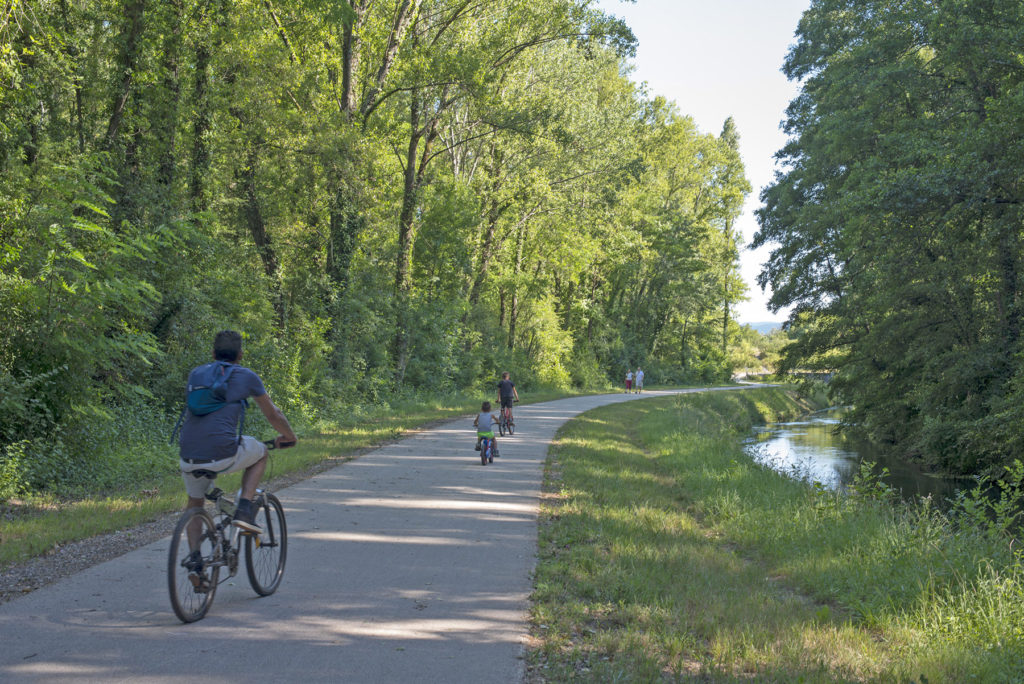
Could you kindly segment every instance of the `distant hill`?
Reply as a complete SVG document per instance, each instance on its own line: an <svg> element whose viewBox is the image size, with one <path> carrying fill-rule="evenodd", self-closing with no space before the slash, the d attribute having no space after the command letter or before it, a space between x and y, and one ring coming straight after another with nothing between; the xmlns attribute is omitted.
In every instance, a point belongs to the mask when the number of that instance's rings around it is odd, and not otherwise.
<svg viewBox="0 0 1024 684"><path fill-rule="evenodd" d="M742 325L747 325L762 334L767 334L782 327L782 321L769 321L767 322L755 322L745 323Z"/></svg>

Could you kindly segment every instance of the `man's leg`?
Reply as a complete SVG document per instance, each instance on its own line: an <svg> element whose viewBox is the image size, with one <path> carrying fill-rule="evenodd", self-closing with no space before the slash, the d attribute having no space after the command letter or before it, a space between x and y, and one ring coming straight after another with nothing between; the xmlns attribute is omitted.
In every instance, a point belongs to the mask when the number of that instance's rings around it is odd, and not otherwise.
<svg viewBox="0 0 1024 684"><path fill-rule="evenodd" d="M254 521L254 511L252 505L252 500L255 496L258 485L266 469L268 451L266 446L254 438L245 435L236 455L236 466L227 472L244 467L241 491L232 523L246 532L259 534L263 531Z"/></svg>
<svg viewBox="0 0 1024 684"><path fill-rule="evenodd" d="M202 522L199 518L195 518L190 521L186 532L189 542L189 547L193 552L199 548L200 538L202 531ZM189 496L187 505L184 510L192 508L204 506L204 498L196 498Z"/></svg>
<svg viewBox="0 0 1024 684"><path fill-rule="evenodd" d="M203 574L203 560L201 554L201 549L203 530L203 522L201 518L195 517L190 520L186 533L189 549L189 555L187 559L183 559L183 564L189 571L189 579L196 591L205 591L208 587L208 581L204 580ZM191 473L182 471L182 474L186 490L187 501L185 511L194 508L203 508L205 504L205 491L211 481L206 478L196 478Z"/></svg>
<svg viewBox="0 0 1024 684"><path fill-rule="evenodd" d="M261 480L266 468L268 459L265 453L262 458L254 464L245 469L242 479L242 498L251 500L255 495L258 485Z"/></svg>

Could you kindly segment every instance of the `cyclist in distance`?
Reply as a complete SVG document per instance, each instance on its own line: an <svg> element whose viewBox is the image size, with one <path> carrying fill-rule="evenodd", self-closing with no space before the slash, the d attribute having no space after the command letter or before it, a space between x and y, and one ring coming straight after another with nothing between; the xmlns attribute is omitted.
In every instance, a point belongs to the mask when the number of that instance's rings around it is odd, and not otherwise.
<svg viewBox="0 0 1024 684"><path fill-rule="evenodd" d="M511 410L514 401L519 401L518 394L514 384L510 379L510 373L506 371L502 373L502 377L497 386L500 412L507 408L509 412L509 416L511 419Z"/></svg>
<svg viewBox="0 0 1024 684"><path fill-rule="evenodd" d="M179 440L180 463L188 499L186 509L204 506L204 494L212 484L212 478L197 475L192 471L205 471L217 474L243 470L241 493L232 522L244 532L260 534L261 528L254 523L252 501L267 464L267 446L254 437L240 434L247 399L252 398L270 424L280 434L275 439L275 446L294 444L297 438L287 419L269 397L259 376L253 371L238 364L242 356L242 337L237 331L225 330L216 335L213 348L214 362L193 369L189 376L189 392L212 373L218 374L224 381L223 406L202 415L197 415L190 409L186 409Z"/></svg>

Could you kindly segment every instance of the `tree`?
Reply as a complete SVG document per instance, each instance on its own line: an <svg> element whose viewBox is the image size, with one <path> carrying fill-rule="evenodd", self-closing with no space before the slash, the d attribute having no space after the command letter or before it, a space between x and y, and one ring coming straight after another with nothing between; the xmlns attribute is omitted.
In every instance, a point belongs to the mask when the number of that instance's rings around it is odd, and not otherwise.
<svg viewBox="0 0 1024 684"><path fill-rule="evenodd" d="M970 472L1000 464L1017 449L978 438L978 428L1009 390L1015 355L1020 352L1020 186L1012 170L1019 161L1009 131L1020 124L1019 111L1011 111L1021 80L1020 70L1009 66L1020 49L1013 37L1023 9L1015 2L866 3L853 7L841 2L816 1L800 23L799 40L786 61L787 76L804 81L801 93L789 106L786 129L793 139L779 154L787 168L765 193L755 245L778 243L760 281L774 285L773 306L792 306L804 332L787 357L787 365L839 364L835 389L854 406L853 419L876 439L946 470Z"/></svg>

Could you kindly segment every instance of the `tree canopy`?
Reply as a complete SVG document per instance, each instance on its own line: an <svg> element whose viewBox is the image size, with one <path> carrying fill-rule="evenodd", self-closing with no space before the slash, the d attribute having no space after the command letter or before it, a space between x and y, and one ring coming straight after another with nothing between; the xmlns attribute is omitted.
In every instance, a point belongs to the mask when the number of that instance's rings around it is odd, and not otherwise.
<svg viewBox="0 0 1024 684"><path fill-rule="evenodd" d="M797 42L786 60L785 73L803 85L788 109L785 128L791 139L778 156L785 168L764 192L756 245L775 244L760 280L774 287L773 306L794 306L791 324L798 340L789 350L787 364L838 370L834 388L853 408L851 419L876 439L944 470L975 473L1021 456L1021 398L1022 232L1024 96L1024 4L1010 0L917 2L816 0L800 22Z"/></svg>
<svg viewBox="0 0 1024 684"><path fill-rule="evenodd" d="M636 45L630 29L586 0L15 0L0 7L0 404L0 462L50 463L28 471L59 478L45 454L64 453L71 463L87 452L98 422L126 423L126 407L159 420L176 410L187 369L207 359L214 332L229 327L244 332L248 363L259 370L286 412L309 425L328 420L344 406L416 392L482 387L506 369L524 386L598 386L643 362L653 381L711 380L729 376L732 305L742 297L734 222L749 189L738 154L739 134L730 120L719 136L699 131L691 119L631 80L626 60Z"/></svg>

